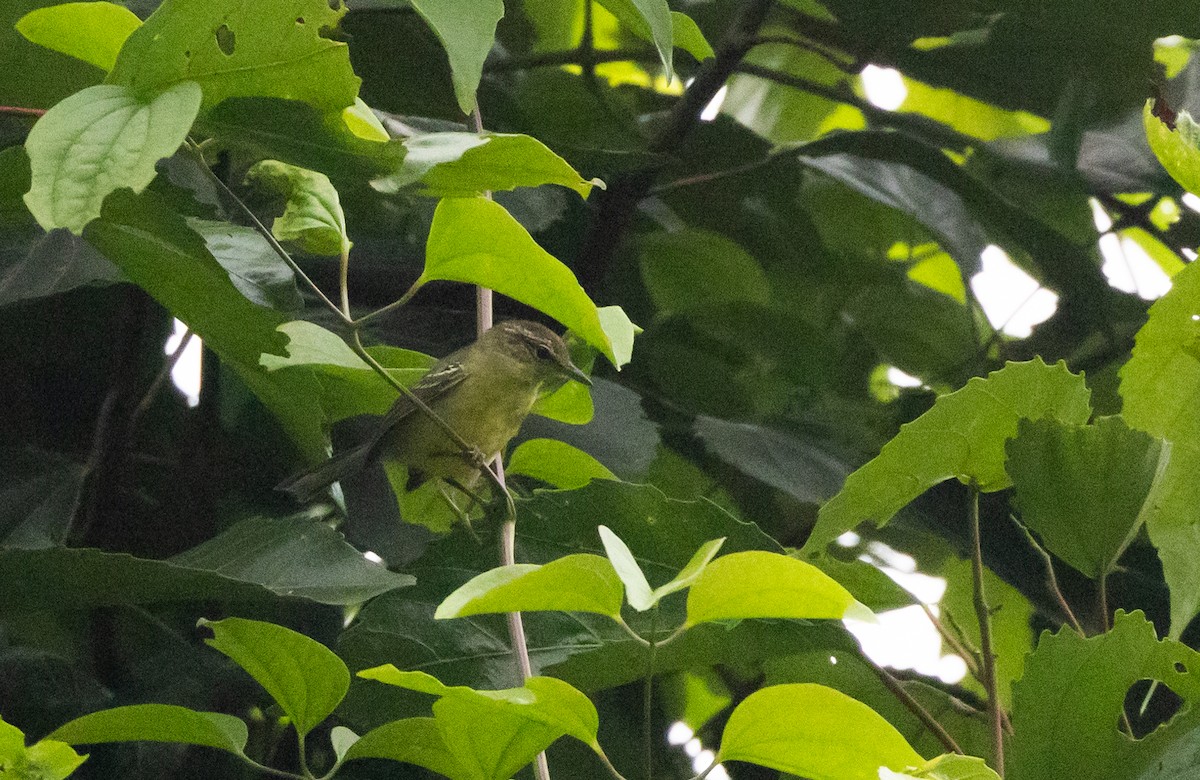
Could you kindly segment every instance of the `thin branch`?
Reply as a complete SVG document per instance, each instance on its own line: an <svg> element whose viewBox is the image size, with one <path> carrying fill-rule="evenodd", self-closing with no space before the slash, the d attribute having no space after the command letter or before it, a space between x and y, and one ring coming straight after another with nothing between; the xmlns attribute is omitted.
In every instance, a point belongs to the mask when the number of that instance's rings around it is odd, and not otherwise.
<svg viewBox="0 0 1200 780"><path fill-rule="evenodd" d="M837 102L847 104L861 111L870 121L880 125L912 131L948 148L961 149L978 144L977 140L956 131L941 123L916 114L891 111L880 108L861 98L846 86L836 87L823 84L770 68L743 62L737 66L736 71L768 80Z"/></svg>
<svg viewBox="0 0 1200 780"><path fill-rule="evenodd" d="M128 438L132 443L141 420L149 410L158 394L182 357L187 347L195 336L194 332L186 328L177 347L168 357L129 418L128 427Z"/></svg>
<svg viewBox="0 0 1200 780"><path fill-rule="evenodd" d="M742 0L715 51L715 56L702 62L694 79L673 107L659 130L648 144L647 151L652 155L663 157L671 154L680 146L700 120L700 115L745 56L774 4L772 0ZM615 177L608 190L597 196L598 207L592 215L580 254L583 262L579 271L584 289L594 289L607 277L609 266L631 223L638 204L648 193L659 173L658 169L645 169Z"/></svg>
<svg viewBox="0 0 1200 780"><path fill-rule="evenodd" d="M351 327L357 330L361 328L370 322L382 317L407 304L416 293L425 284L419 277L401 298L387 305L373 311L355 320L351 323Z"/></svg>
<svg viewBox="0 0 1200 780"><path fill-rule="evenodd" d="M268 243L272 249L311 290L327 308L331 311L346 325L352 325L352 319L329 299L279 243L253 212L208 165L196 143L189 139L186 146L193 154L201 170L227 197Z"/></svg>
<svg viewBox="0 0 1200 780"><path fill-rule="evenodd" d="M986 599L981 542L979 503L980 490L978 484L972 483L969 489L969 505L972 546L973 600L980 632L983 684L987 694L987 703L992 725L992 735L995 754L995 772L1004 778L1004 735L1002 705L999 699L993 643L991 633L991 615Z"/></svg>
<svg viewBox="0 0 1200 780"><path fill-rule="evenodd" d="M500 554L502 566L515 566L516 522L515 504L506 484L502 456L498 454L490 464L486 464L483 469L505 498L507 515L501 527ZM506 614L509 635L522 679L527 680L534 676L522 616L518 610ZM483 287L476 287L476 320L478 336L482 336L493 324L493 291ZM534 762L536 780L550 780L547 756L544 751L538 753ZM470 117L474 131L479 135L484 132L481 110L477 100ZM484 197L490 201L493 193L485 191Z"/></svg>
<svg viewBox="0 0 1200 780"><path fill-rule="evenodd" d="M969 671L976 679L980 679L979 659L977 653L969 649L954 636L927 604L922 602L921 606L927 617L946 643L950 646L953 651L963 659Z"/></svg>
<svg viewBox="0 0 1200 780"><path fill-rule="evenodd" d="M488 73L500 73L544 67L557 67L565 65L578 65L587 68L606 63L630 61L657 62L660 56L652 49L645 47L630 47L613 49L589 50L585 45L573 49L550 52L544 52L521 56L516 56L490 62L484 67Z"/></svg>
<svg viewBox="0 0 1200 780"><path fill-rule="evenodd" d="M0 105L0 113L12 114L39 117L44 116L47 110L15 106Z"/></svg>
<svg viewBox="0 0 1200 780"><path fill-rule="evenodd" d="M952 737L929 711L906 690L899 681L884 668L865 658L864 659L885 687L914 715L929 729L948 751L962 755L963 751Z"/></svg>
<svg viewBox="0 0 1200 780"><path fill-rule="evenodd" d="M1038 542L1024 525L1018 522L1018 526L1023 532L1030 545L1041 557L1045 565L1047 576L1046 584L1054 597L1067 620L1075 631L1081 636L1087 635L1074 613L1061 590L1056 577L1051 556ZM1017 521L1014 516L1013 521Z"/></svg>
<svg viewBox="0 0 1200 780"><path fill-rule="evenodd" d="M760 45L779 44L790 45L821 56L836 68L850 75L858 75L862 68L847 54L819 43L786 35L760 35L753 39L752 45L756 46Z"/></svg>

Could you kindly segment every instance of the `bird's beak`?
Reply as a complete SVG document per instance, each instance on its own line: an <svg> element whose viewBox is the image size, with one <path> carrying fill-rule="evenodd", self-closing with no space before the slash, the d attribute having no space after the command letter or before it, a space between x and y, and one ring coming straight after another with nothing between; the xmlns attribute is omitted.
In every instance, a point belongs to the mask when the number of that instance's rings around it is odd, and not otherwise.
<svg viewBox="0 0 1200 780"><path fill-rule="evenodd" d="M568 360L562 367L566 376L571 379L589 387L593 384L591 379L579 368Z"/></svg>

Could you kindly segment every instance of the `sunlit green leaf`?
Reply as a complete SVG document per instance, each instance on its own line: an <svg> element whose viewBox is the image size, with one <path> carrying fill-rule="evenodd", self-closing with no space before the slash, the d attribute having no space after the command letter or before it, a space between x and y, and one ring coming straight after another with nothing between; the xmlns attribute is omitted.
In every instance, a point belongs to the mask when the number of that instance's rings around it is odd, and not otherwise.
<svg viewBox="0 0 1200 780"><path fill-rule="evenodd" d="M1143 119L1148 142L1159 161L1171 176L1185 189L1194 193L1200 191L1200 127L1187 110L1181 110L1175 115L1173 128L1155 114L1154 98L1146 102L1143 112Z"/></svg>
<svg viewBox="0 0 1200 780"><path fill-rule="evenodd" d="M212 630L215 636L205 642L229 657L260 683L280 706L300 735L304 736L328 717L344 697L349 687L350 675L344 663L329 649L307 636L275 624L237 618L228 618L218 621L200 621L202 625Z"/></svg>
<svg viewBox="0 0 1200 780"><path fill-rule="evenodd" d="M338 193L324 174L271 160L266 160L258 163L247 172L247 182L279 193L287 199L284 213L273 221L272 232L277 240L294 242L304 251L311 254L337 256L348 253L351 246Z"/></svg>
<svg viewBox="0 0 1200 780"><path fill-rule="evenodd" d="M418 283L440 280L464 282L489 288L542 311L565 325L617 364L613 346L604 330L596 307L568 268L540 247L520 224L498 204L482 198L450 198L440 202L435 213L426 250L426 265Z"/></svg>
<svg viewBox="0 0 1200 780"><path fill-rule="evenodd" d="M878 780L880 767L900 772L926 763L894 728L867 706L831 688L813 684L789 684L764 688L750 695L732 713L723 733L718 761L744 761L815 780Z"/></svg>
<svg viewBox="0 0 1200 780"><path fill-rule="evenodd" d="M628 602L635 610L644 611L652 607L657 601L643 572L632 552L624 542L606 526L600 525L598 531L608 558L624 586Z"/></svg>
<svg viewBox="0 0 1200 780"><path fill-rule="evenodd" d="M21 730L0 718L0 772L6 780L63 780L86 760L86 755L81 756L65 743L57 740L44 739L26 748L24 735Z"/></svg>
<svg viewBox="0 0 1200 780"><path fill-rule="evenodd" d="M669 75L672 71L672 63L674 39L674 27L671 13L666 0L599 0L600 4L636 33L653 42L661 58L664 69Z"/></svg>
<svg viewBox="0 0 1200 780"><path fill-rule="evenodd" d="M135 741L174 742L215 748L241 755L248 738L247 725L240 719L221 713L195 711L181 706L160 704L140 704L104 710L80 717L56 729L49 737L72 745Z"/></svg>
<svg viewBox="0 0 1200 780"><path fill-rule="evenodd" d="M581 488L593 479L616 479L615 475L601 463L583 451L561 441L550 439L533 439L524 442L513 451L508 460L506 470L510 474L518 474L535 478L561 489Z"/></svg>
<svg viewBox="0 0 1200 780"><path fill-rule="evenodd" d="M107 2L72 2L33 10L21 18L16 25L16 30L32 42L91 64L106 71L111 70L125 41L141 24L141 20L132 12L123 6Z"/></svg>
<svg viewBox="0 0 1200 780"><path fill-rule="evenodd" d="M410 718L385 724L364 734L348 751L346 759L383 758L424 767L453 780L469 780L477 776L470 773L450 752L442 738L436 720L432 718Z"/></svg>
<svg viewBox="0 0 1200 780"><path fill-rule="evenodd" d="M682 12L672 11L671 14L674 46L682 48L698 60L702 61L715 56L713 49L693 19Z"/></svg>
<svg viewBox="0 0 1200 780"><path fill-rule="evenodd" d="M111 84L127 86L139 95L153 95L184 81L197 81L203 89L203 110L207 111L229 97L275 97L305 102L324 110L339 110L354 103L360 82L351 69L347 46L328 37L323 31L334 28L346 10L341 4L317 0L261 0L249 6L238 0L167 0L126 40L108 80Z"/></svg>
<svg viewBox="0 0 1200 780"><path fill-rule="evenodd" d="M125 186L139 193L153 180L157 161L174 153L184 141L200 106L201 89L194 81L181 81L160 94L141 99L124 86L100 85L83 90L55 105L32 127L25 145L31 161L32 185L24 201L45 230L63 227L80 234L86 224L99 215L106 195Z"/></svg>
<svg viewBox="0 0 1200 780"><path fill-rule="evenodd" d="M561 611L593 612L619 619L623 598L622 583L609 560L599 556L587 554L569 555L544 565L518 564L493 569L475 577L447 597L438 608L435 617L443 619L480 614L508 612Z"/></svg>
<svg viewBox="0 0 1200 780"><path fill-rule="evenodd" d="M755 618L802 618L809 619L854 617L870 620L870 612L855 600L847 590L816 567L792 557L769 552L747 551L723 556L710 563L688 591L687 622L692 625L708 621Z"/></svg>

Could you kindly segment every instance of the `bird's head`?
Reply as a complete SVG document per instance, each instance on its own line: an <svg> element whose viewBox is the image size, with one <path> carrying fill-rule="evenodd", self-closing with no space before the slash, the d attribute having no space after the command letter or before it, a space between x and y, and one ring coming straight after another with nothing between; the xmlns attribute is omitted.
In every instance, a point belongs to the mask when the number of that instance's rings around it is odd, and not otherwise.
<svg viewBox="0 0 1200 780"><path fill-rule="evenodd" d="M507 320L497 324L483 335L480 340L486 348L503 354L529 374L531 380L546 389L555 389L569 380L577 381L589 386L593 383L588 376L571 361L568 348L564 340L548 328L538 323L524 320Z"/></svg>

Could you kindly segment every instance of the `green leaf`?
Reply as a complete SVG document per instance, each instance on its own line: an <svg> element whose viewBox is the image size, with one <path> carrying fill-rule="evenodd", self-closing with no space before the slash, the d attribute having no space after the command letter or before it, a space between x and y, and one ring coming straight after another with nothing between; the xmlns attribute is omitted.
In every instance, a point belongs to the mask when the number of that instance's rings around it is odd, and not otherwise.
<svg viewBox="0 0 1200 780"><path fill-rule="evenodd" d="M86 760L87 756L81 756L68 745L60 741L44 739L26 748L23 732L0 718L0 776L8 780L62 780L70 775Z"/></svg>
<svg viewBox="0 0 1200 780"><path fill-rule="evenodd" d="M631 360L635 336L643 332L642 328L633 323L621 306L603 306L597 310L602 328L607 336L611 345L615 359L614 366L618 368L626 364Z"/></svg>
<svg viewBox="0 0 1200 780"><path fill-rule="evenodd" d="M468 779L477 776L470 773L447 748L434 718L409 718L384 724L368 732L351 747L346 756L346 761L364 758L375 758L388 759L423 767L453 780Z"/></svg>
<svg viewBox="0 0 1200 780"><path fill-rule="evenodd" d="M536 677L528 679L523 687L490 691L478 691L462 686L447 687L430 675L420 672L403 672L389 664L359 672L357 676L441 697L433 708L438 730L450 754L475 777L491 780L506 780L559 737L568 734L598 751L598 718L595 708L586 696L563 681L552 678ZM479 729L481 723L487 723L487 729Z"/></svg>
<svg viewBox="0 0 1200 780"><path fill-rule="evenodd" d="M349 252L351 246L338 194L327 177L323 174L272 160L264 160L253 166L246 174L247 183L281 194L287 199L284 214L274 219L271 232L280 241L295 242L304 252L317 255L338 256Z"/></svg>
<svg viewBox="0 0 1200 780"><path fill-rule="evenodd" d="M759 551L746 551L723 556L708 566L690 588L687 601L688 625L720 620L755 618L840 619L844 617L870 619L870 612L839 584L814 566L786 555Z"/></svg>
<svg viewBox="0 0 1200 780"><path fill-rule="evenodd" d="M275 97L305 102L323 110L339 110L354 103L360 82L350 66L348 47L322 33L336 27L346 8L321 0L261 0L249 7L239 0L166 0L126 41L107 82L125 86L142 95L158 93L184 81L197 81L203 89L203 112L232 97Z"/></svg>
<svg viewBox="0 0 1200 780"><path fill-rule="evenodd" d="M982 758L953 754L946 754L933 759L912 772L901 774L880 774L880 780L888 780L892 778L917 778L921 780L1000 780L999 775L989 767Z"/></svg>
<svg viewBox="0 0 1200 780"><path fill-rule="evenodd" d="M337 655L320 643L302 634L274 624L237 618L228 618L218 621L201 620L200 624L211 629L215 636L205 642L226 655L251 675L279 705L302 737L326 719L343 699L349 687L350 675L346 666Z"/></svg>
<svg viewBox="0 0 1200 780"><path fill-rule="evenodd" d="M85 286L103 286L123 281L123 277L118 269L79 237L66 230L58 229L41 236L32 246L25 258L14 263L0 279L0 305L41 298L46 298Z"/></svg>
<svg viewBox="0 0 1200 780"><path fill-rule="evenodd" d="M926 763L890 724L867 706L833 689L820 685L800 683L768 687L754 692L735 708L724 730L717 761L744 761L815 780L879 780L881 767L898 772Z"/></svg>
<svg viewBox="0 0 1200 780"><path fill-rule="evenodd" d="M767 306L771 298L770 285L762 268L754 258L734 242L715 232L699 230L685 230L677 232L656 232L643 237L638 241L641 272L646 287L660 314L684 312L701 307L742 301Z"/></svg>
<svg viewBox="0 0 1200 780"><path fill-rule="evenodd" d="M426 266L417 284L437 280L456 281L486 287L533 307L558 320L600 351L615 365L619 365L612 343L604 330L596 307L568 268L541 248L521 225L501 206L483 198L441 200L435 212L426 249Z"/></svg>
<svg viewBox="0 0 1200 780"><path fill-rule="evenodd" d="M270 372L281 371L285 375L310 374L319 380L321 406L330 423L361 414L383 415L398 397L395 389L385 381L352 350L341 337L313 323L297 320L280 325L278 330L289 338L286 357L264 354L259 361ZM368 352L385 367L390 375L406 386L412 385L422 377L436 361L431 357L418 352L383 346L368 348Z"/></svg>
<svg viewBox="0 0 1200 780"><path fill-rule="evenodd" d="M586 199L594 186L603 186L599 180L584 180L572 166L537 139L520 134L440 132L418 135L403 141L407 153L399 172L371 182L378 191L391 193L408 184L419 181L424 185L422 193L439 197L468 197L481 195L486 191L504 191L547 184L555 184L573 190Z"/></svg>
<svg viewBox="0 0 1200 780"><path fill-rule="evenodd" d="M504 14L503 0L413 0L412 6L433 30L442 43L449 58L455 94L460 108L464 114L470 114L476 105L475 93L482 75L483 64L494 43L496 26Z"/></svg>
<svg viewBox="0 0 1200 780"><path fill-rule="evenodd" d="M614 533L604 525L600 525L597 529L603 544L608 559L624 586L628 602L636 611L645 611L654 606L657 602L645 575L628 546Z"/></svg>
<svg viewBox="0 0 1200 780"><path fill-rule="evenodd" d="M358 604L387 591L413 584L412 576L393 573L365 559L326 523L288 519L251 518L240 522L222 534L169 560L152 560L91 549L52 548L36 550L0 549L0 612L52 609L68 602L82 607L212 600L273 602L280 597L308 599L313 602L336 605Z"/></svg>
<svg viewBox="0 0 1200 780"><path fill-rule="evenodd" d="M1142 432L1129 429L1119 417L1108 417L1088 426L1067 425L1054 420L1021 420L1017 437L1008 441L1006 469L1014 483L1022 522L1042 538L1047 549L1087 576L1097 579L1111 573L1125 548L1139 531L1153 501L1153 489L1170 462L1170 446Z"/></svg>
<svg viewBox="0 0 1200 780"><path fill-rule="evenodd" d="M279 595L304 598L320 603L339 605L358 604L392 589L410 586L414 581L410 575L391 572L382 566L367 560L336 531L321 521L299 521L293 518L268 518L258 517L241 521L216 537L170 559L171 564L201 570L210 570L232 579L261 584Z"/></svg>
<svg viewBox="0 0 1200 780"><path fill-rule="evenodd" d="M202 237L209 252L228 273L231 282L247 298L258 305L283 310L295 310L304 307L297 287L294 273L256 229L230 223L188 218L187 225Z"/></svg>
<svg viewBox="0 0 1200 780"><path fill-rule="evenodd" d="M1193 193L1200 192L1200 127L1187 110L1181 110L1176 114L1173 129L1153 113L1155 98L1146 101L1143 111L1143 121L1149 146L1161 164L1176 182L1186 190Z"/></svg>
<svg viewBox="0 0 1200 780"><path fill-rule="evenodd" d="M1177 638L1200 609L1200 485L1194 477L1200 467L1200 419L1189 411L1200 405L1200 285L1200 268L1190 265L1173 277L1171 290L1151 306L1148 320L1137 334L1132 356L1120 371L1123 419L1132 427L1171 442L1170 462L1162 479L1161 491L1146 520L1148 533L1161 558L1171 601L1171 636Z"/></svg>
<svg viewBox="0 0 1200 780"><path fill-rule="evenodd" d="M0 542L6 547L37 549L63 544L78 510L80 495L86 476L85 465L62 454L28 448L7 447L0 450L0 520Z"/></svg>
<svg viewBox="0 0 1200 780"><path fill-rule="evenodd" d="M653 42L667 74L671 74L674 39L674 29L672 15L666 0L599 0L600 4L609 11L634 32L644 38Z"/></svg>
<svg viewBox="0 0 1200 780"><path fill-rule="evenodd" d="M513 190L519 187L535 187L546 184L555 184L570 189L586 199L594 186L604 186L598 179L584 180L570 164L538 140L527 135L513 134L488 134L481 136L485 143L466 145L459 157L439 163L421 177L426 192L440 197L464 197L480 195L485 191Z"/></svg>
<svg viewBox="0 0 1200 780"><path fill-rule="evenodd" d="M680 571L677 575L668 582L654 590L653 597L656 602L668 595L690 587L705 573L709 564L725 542L725 538L718 538L707 542L698 549L691 559Z"/></svg>
<svg viewBox="0 0 1200 780"><path fill-rule="evenodd" d="M16 23L16 30L31 42L86 62L106 71L111 70L125 41L141 24L141 20L125 7L107 2L74 2L32 10Z"/></svg>
<svg viewBox="0 0 1200 780"><path fill-rule="evenodd" d="M507 473L532 477L561 489L572 489L582 487L594 479L616 480L616 476L592 456L566 443L551 439L531 439L520 444L509 456L506 467Z"/></svg>
<svg viewBox="0 0 1200 780"><path fill-rule="evenodd" d="M715 57L715 52L694 20L682 12L671 11L673 45L683 49L700 61Z"/></svg>
<svg viewBox="0 0 1200 780"><path fill-rule="evenodd" d="M330 732L330 738L331 746L334 750L336 759L340 762L346 760L346 756L350 750L357 742L360 738L355 732L350 729L343 726L334 726Z"/></svg>
<svg viewBox="0 0 1200 780"><path fill-rule="evenodd" d="M1131 740L1117 726L1130 686L1142 679L1161 681L1183 699L1183 710L1193 709L1200 700L1200 654L1178 642L1158 639L1153 626L1140 611L1129 614L1117 611L1112 631L1086 639L1065 627L1055 634L1044 632L1035 652L1028 658L1024 677L1014 685L1013 736L1007 757L1010 776L1024 780L1048 780L1066 777L1125 778L1184 777L1188 774L1162 774L1152 770L1173 747L1194 746L1195 719L1180 716L1143 740Z"/></svg>
<svg viewBox="0 0 1200 780"><path fill-rule="evenodd" d="M196 711L181 706L160 704L141 704L114 708L89 714L71 721L52 732L49 737L72 745L132 741L175 742L215 748L241 755L247 743L248 735L246 724L242 720L226 714Z"/></svg>
<svg viewBox="0 0 1200 780"><path fill-rule="evenodd" d="M577 612L591 612L619 619L623 598L623 589L620 579L608 559L588 554L569 555L544 565L519 564L496 568L478 575L449 595L438 607L434 618L444 619L491 613L548 611Z"/></svg>
<svg viewBox="0 0 1200 780"><path fill-rule="evenodd" d="M85 238L136 283L183 321L225 360L245 366L257 366L261 352L280 353L285 338L274 329L284 319L277 313L249 302L234 286L227 271L216 262L199 236L191 230L180 216L152 197L117 192L105 204L101 218L90 225Z"/></svg>
<svg viewBox="0 0 1200 780"><path fill-rule="evenodd" d="M344 113L351 109L322 111L306 103L276 98L231 98L216 106L197 122L199 131L215 139L223 146L249 150L258 158L277 160L324 173L339 182L343 179L381 176L397 169L405 155L404 147L399 140L384 142L363 138L352 130Z"/></svg>
<svg viewBox="0 0 1200 780"><path fill-rule="evenodd" d="M877 527L886 524L897 511L936 484L952 478L975 483L986 492L1001 490L1011 483L1004 469L1004 442L1015 434L1019 419L1048 417L1080 425L1090 417L1089 392L1081 376L1071 374L1062 363L1047 367L1039 358L1023 363L1011 363L984 378L974 378L958 391L939 397L930 410L902 428L875 458L851 474L840 492L821 508L815 528L804 548L809 551L820 550L844 532L867 520Z"/></svg>
<svg viewBox="0 0 1200 780"><path fill-rule="evenodd" d="M80 234L86 224L101 214L101 206L107 194L125 186L139 193L155 178L155 162L174 153L185 140L200 106L201 90L195 82L184 81L143 101L122 85L101 85L87 88L58 103L36 122L25 143L31 161L32 181L24 202L45 230L63 227Z"/></svg>

